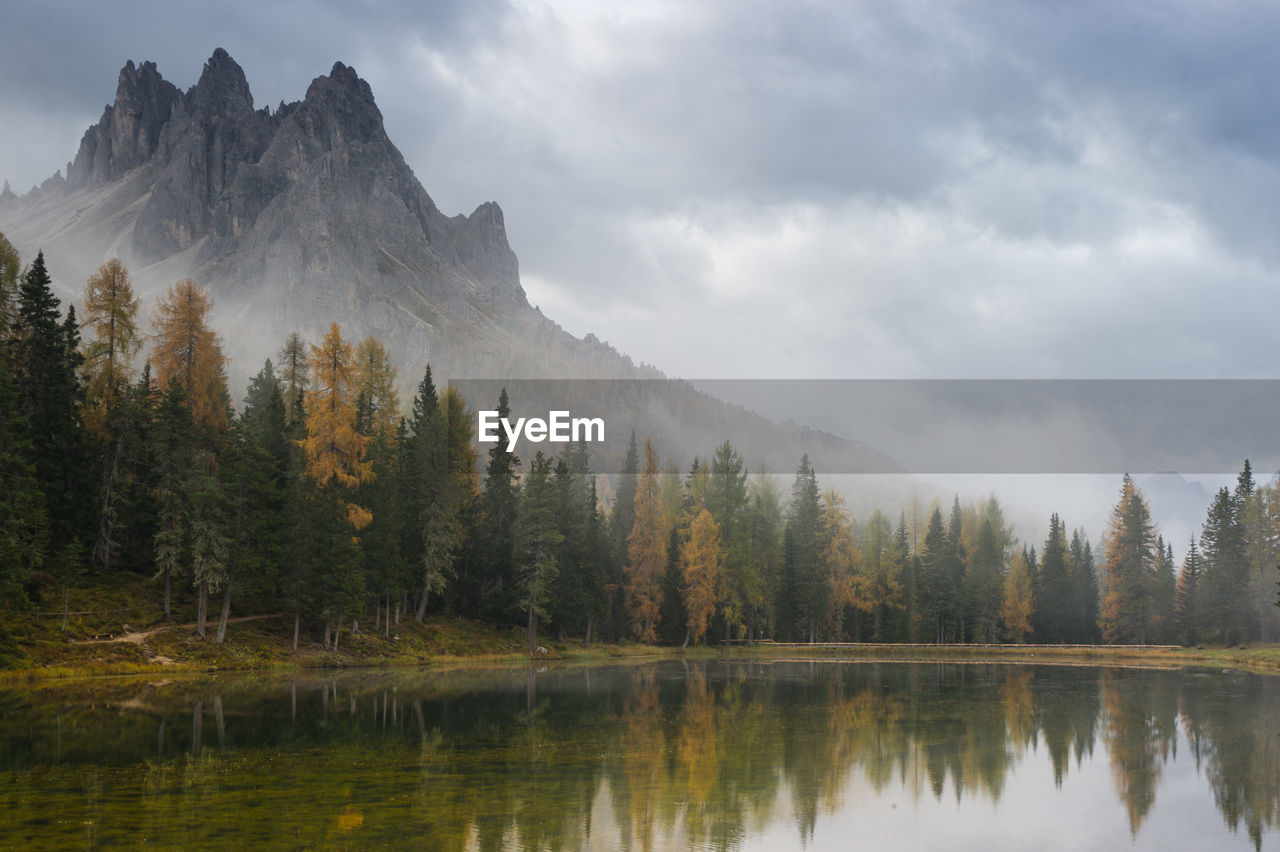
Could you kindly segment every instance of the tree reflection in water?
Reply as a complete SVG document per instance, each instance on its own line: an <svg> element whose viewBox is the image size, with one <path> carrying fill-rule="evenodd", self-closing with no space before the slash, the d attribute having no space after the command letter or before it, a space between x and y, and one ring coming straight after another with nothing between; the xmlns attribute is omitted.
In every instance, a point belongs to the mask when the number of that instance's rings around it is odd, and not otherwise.
<svg viewBox="0 0 1280 852"><path fill-rule="evenodd" d="M1246 833L1256 847L1280 819L1280 680L1241 674L1082 667L822 662L792 663L667 662L625 667L400 675L376 673L325 679L180 681L140 686L129 683L0 692L0 802L9 826L0 825L0 846L160 845L329 847L390 845L445 849L731 848L790 823L792 842L812 843L823 818L873 813L889 800L925 801L999 805L1013 775L1059 789L1101 749L1131 836L1139 836L1172 765L1201 774L1228 831Z"/></svg>

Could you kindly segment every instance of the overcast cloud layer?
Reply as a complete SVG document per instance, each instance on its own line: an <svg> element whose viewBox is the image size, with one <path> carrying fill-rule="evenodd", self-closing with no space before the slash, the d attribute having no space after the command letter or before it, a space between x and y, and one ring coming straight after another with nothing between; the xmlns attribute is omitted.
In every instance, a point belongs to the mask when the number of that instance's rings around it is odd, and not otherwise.
<svg viewBox="0 0 1280 852"><path fill-rule="evenodd" d="M73 157L80 135L114 96L116 74L126 59L154 59L165 77L185 90L215 47L224 46L244 67L259 106L300 99L310 80L341 59L370 81L392 138L443 211L468 213L483 200L500 202L530 299L574 334L596 333L632 356L680 376L709 378L1276 377L1280 338L1274 331L1280 267L1280 7L1271 3L878 3L476 3L275 3L221 2L215 11L146 3L17 2L1 6L0 175L22 192Z"/></svg>

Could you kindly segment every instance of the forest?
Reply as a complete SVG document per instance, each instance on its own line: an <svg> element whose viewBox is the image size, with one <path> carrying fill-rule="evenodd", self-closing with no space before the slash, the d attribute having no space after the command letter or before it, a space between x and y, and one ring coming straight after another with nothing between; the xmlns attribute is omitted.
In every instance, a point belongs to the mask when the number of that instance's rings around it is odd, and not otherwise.
<svg viewBox="0 0 1280 852"><path fill-rule="evenodd" d="M212 298L191 278L175 284L158 300L148 325L123 264L111 259L87 280L80 306L60 307L42 253L27 264L0 234L0 618L54 602L66 609L70 591L114 571L153 577L157 611L172 619L175 586L195 592L198 636L222 643L230 611L289 613L294 643L318 640L335 651L344 632L379 630L435 612L527 628L531 654L542 631L564 640L688 644L768 639L782 642L1077 643L1240 643L1274 638L1280 540L1280 483L1257 483L1246 460L1234 488L1218 491L1180 566L1133 480L1125 474L1100 548L1053 514L1044 542L1018 542L997 499L930 507L919 517L851 517L839 492L823 488L807 455L789 482L749 472L746 459L726 440L681 474L633 432L624 468L608 482L608 507L586 444L523 460L500 442L479 453L469 401L454 386L436 387L429 366L403 405L398 371L378 339L347 340L336 322L319 342L290 335L233 404L222 343L210 320ZM502 418L519 405L503 391L495 406ZM214 635L206 637L211 605L219 610Z"/></svg>

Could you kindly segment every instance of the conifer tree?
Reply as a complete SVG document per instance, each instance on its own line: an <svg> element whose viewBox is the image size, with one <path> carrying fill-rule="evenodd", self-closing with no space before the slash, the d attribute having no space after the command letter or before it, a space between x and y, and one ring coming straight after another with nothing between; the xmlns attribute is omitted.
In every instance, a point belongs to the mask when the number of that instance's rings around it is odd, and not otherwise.
<svg viewBox="0 0 1280 852"><path fill-rule="evenodd" d="M880 642L886 641L885 626L890 614L903 608L903 588L901 580L903 555L892 532L889 521L879 510L875 510L868 521L861 537L862 543L856 572L858 592L856 596L861 609L872 615L871 641Z"/></svg>
<svg viewBox="0 0 1280 852"><path fill-rule="evenodd" d="M506 621L517 606L517 589L513 554L514 546L514 529L519 497L516 490L516 472L520 464L520 458L508 449L505 441L497 441L490 447L482 494L479 499L479 525L474 537L475 549L470 569L471 579L479 598L479 606L492 621L499 622ZM500 393L497 408L498 418L510 418L511 409L505 386Z"/></svg>
<svg viewBox="0 0 1280 852"><path fill-rule="evenodd" d="M1218 491L1210 506L1201 537L1203 568L1199 583L1202 623L1205 634L1228 644L1234 644L1246 640L1251 611L1248 601L1249 577L1243 526L1240 520L1240 499L1224 487Z"/></svg>
<svg viewBox="0 0 1280 852"><path fill-rule="evenodd" d="M644 467L637 481L634 503L635 519L628 541L628 559L625 568L626 584L626 604L631 622L633 634L638 641L652 643L657 641L656 629L662 604L662 579L666 562L666 530L662 529L658 456L650 441L646 439L644 447Z"/></svg>
<svg viewBox="0 0 1280 852"><path fill-rule="evenodd" d="M300 443L305 455L307 475L322 489L332 484L350 491L373 478L372 466L365 456L371 439L356 431L354 402L352 398L354 371L352 347L342 337L337 324L333 323L321 346L312 346L309 366L315 383L306 395L306 436ZM357 530L363 529L372 519L367 509L352 502L344 502L347 521Z"/></svg>
<svg viewBox="0 0 1280 852"><path fill-rule="evenodd" d="M81 361L74 308L70 308L64 320L59 313L59 301L54 295L42 252L23 276L19 291L18 313L13 329L13 379L20 416L26 421L36 479L41 484L50 525L50 540L60 545L79 540L90 526L92 480L82 424L83 389L77 374Z"/></svg>
<svg viewBox="0 0 1280 852"><path fill-rule="evenodd" d="M1072 595L1071 641L1083 643L1097 643L1100 638L1098 623L1098 577L1090 542L1083 531L1078 528L1073 531L1069 552L1070 576Z"/></svg>
<svg viewBox="0 0 1280 852"><path fill-rule="evenodd" d="M381 437L388 446L394 434L399 418L399 399L395 388L398 372L385 348L377 338L371 336L362 341L355 350L354 395L356 402L358 431L373 438Z"/></svg>
<svg viewBox="0 0 1280 852"><path fill-rule="evenodd" d="M793 483L787 525L791 532L791 568L796 596L794 624L795 631L810 642L815 641L818 627L827 613L828 591L820 553L821 531L821 500L815 474L807 454L803 454Z"/></svg>
<svg viewBox="0 0 1280 852"><path fill-rule="evenodd" d="M717 607L721 584L720 574L723 566L720 530L710 511L704 508L700 510L690 526L688 543L682 548L680 558L687 623L684 646L691 642L700 643L705 637L710 619Z"/></svg>
<svg viewBox="0 0 1280 852"><path fill-rule="evenodd" d="M158 303L153 321L154 341L151 358L159 385L166 388L173 379L181 386L192 415L198 450L209 458L205 465L211 466L228 419L229 399L226 384L225 369L226 361L220 341L210 324L212 300L191 278L176 283Z"/></svg>
<svg viewBox="0 0 1280 852"><path fill-rule="evenodd" d="M307 345L296 331L287 336L279 355L279 376L287 423L305 419L304 408L305 393L310 387L309 353Z"/></svg>
<svg viewBox="0 0 1280 852"><path fill-rule="evenodd" d="M1102 597L1100 619L1103 638L1110 643L1131 643L1144 644L1149 641L1152 624L1154 584L1159 557L1155 552L1155 535L1146 501L1129 476L1124 474L1119 501L1113 509L1106 537L1105 551L1106 555L1102 568Z"/></svg>
<svg viewBox="0 0 1280 852"><path fill-rule="evenodd" d="M0 361L8 356L7 350L13 326L16 321L18 307L21 263L19 254L11 242L0 232Z"/></svg>
<svg viewBox="0 0 1280 852"><path fill-rule="evenodd" d="M1198 643L1201 618L1199 610L1199 582L1201 570L1201 562L1195 535L1189 538L1188 550L1179 573L1175 594L1175 620L1177 625L1179 641L1186 645L1194 645Z"/></svg>
<svg viewBox="0 0 1280 852"><path fill-rule="evenodd" d="M1004 577L1002 569L1002 555L991 518L985 516L979 524L978 535L967 567L966 588L968 595L967 609L970 625L970 636L972 641L982 643L996 643L1000 637L1000 608L1003 595Z"/></svg>
<svg viewBox="0 0 1280 852"><path fill-rule="evenodd" d="M930 516L920 560L919 599L920 616L928 641L939 643L945 642L947 624L951 606L948 597L951 592L947 568L951 549L944 528L940 509L935 507Z"/></svg>
<svg viewBox="0 0 1280 852"><path fill-rule="evenodd" d="M17 400L4 358L0 358L0 612L20 610L26 608L28 598L22 584L32 571L38 568L45 562L48 545L48 522L44 506L44 497L39 488L30 459L32 445L27 435L26 424L18 411ZM0 241L0 251L4 250L4 243Z"/></svg>
<svg viewBox="0 0 1280 852"><path fill-rule="evenodd" d="M1032 631L1032 620L1036 606L1027 564L1027 555L1025 551L1013 554L1009 570L1004 582L1001 610L1001 619L1004 630L1004 638L1008 641L1020 644L1026 642Z"/></svg>
<svg viewBox="0 0 1280 852"><path fill-rule="evenodd" d="M547 616L547 606L558 570L557 553L564 537L556 527L556 497L554 484L551 479L550 460L539 451L535 455L524 481L520 498L520 511L514 527L514 556L518 570L519 595L518 604L527 614L529 648L531 656L537 652L537 619Z"/></svg>
<svg viewBox="0 0 1280 852"><path fill-rule="evenodd" d="M1065 537L1065 525L1055 512L1050 519L1050 529L1040 558L1035 593L1037 604L1034 622L1037 642L1056 644L1072 641L1075 625L1074 613L1076 597L1071 582L1068 546Z"/></svg>

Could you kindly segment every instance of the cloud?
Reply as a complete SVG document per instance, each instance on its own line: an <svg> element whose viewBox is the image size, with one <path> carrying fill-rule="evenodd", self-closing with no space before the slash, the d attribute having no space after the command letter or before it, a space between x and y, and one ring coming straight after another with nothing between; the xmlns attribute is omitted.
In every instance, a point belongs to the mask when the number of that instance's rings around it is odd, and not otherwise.
<svg viewBox="0 0 1280 852"><path fill-rule="evenodd" d="M0 93L0 160L17 189L41 179L72 156L80 134L113 95L115 74L125 58L154 58L167 79L189 87L214 46L224 45L244 66L259 105L297 99L336 58L353 65L372 85L392 138L444 212L468 212L485 199L500 201L531 300L576 334L596 333L638 358L685 376L1268 376L1278 354L1268 323L1278 286L1280 178L1280 66L1280 8L1267 4L966 3L540 3L511 3L220 4L216 12L141 3L108 7L19 3L1 13L6 30L25 34L0 61L5 79L30 81Z"/></svg>

